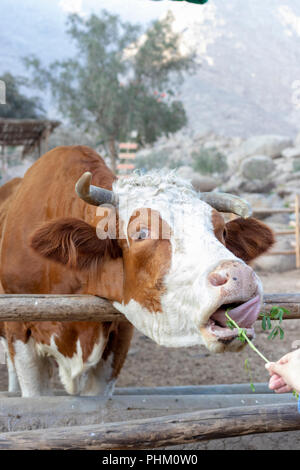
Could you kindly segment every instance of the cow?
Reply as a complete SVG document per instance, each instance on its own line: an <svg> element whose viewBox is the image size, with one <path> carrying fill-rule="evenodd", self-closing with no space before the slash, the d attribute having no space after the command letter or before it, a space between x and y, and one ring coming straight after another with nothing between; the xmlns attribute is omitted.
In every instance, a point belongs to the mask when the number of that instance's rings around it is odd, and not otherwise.
<svg viewBox="0 0 300 470"><path fill-rule="evenodd" d="M9 359L14 368L24 398L51 394L49 383L49 360L57 363L60 380L68 394L91 395L110 395L123 364L129 348L134 326L157 343L167 347L184 347L204 344L211 352L238 351L241 347L237 332L226 326L225 310L230 307L232 317L253 337L253 325L259 313L262 295L261 282L250 265L251 261L269 249L274 242L273 233L265 224L251 217L251 210L247 202L234 195L213 193L197 193L189 183L179 178L175 172L153 172L117 179L102 159L93 149L83 146L56 147L43 155L26 173L9 205L2 234L0 260L0 278L5 294L90 294L108 299L130 322L93 322L5 322L1 333L7 343ZM226 223L221 212L230 212L240 216Z"/></svg>
<svg viewBox="0 0 300 470"><path fill-rule="evenodd" d="M17 190L23 178L16 177L0 187L0 239L1 239L3 230L5 225L5 221L9 205ZM18 391L19 387L18 382L15 371L14 366L8 354L7 343L5 339L5 327L4 322L0 322L0 348L1 344L6 354L7 365L8 369L9 381L9 391ZM0 294L4 292L0 282Z"/></svg>

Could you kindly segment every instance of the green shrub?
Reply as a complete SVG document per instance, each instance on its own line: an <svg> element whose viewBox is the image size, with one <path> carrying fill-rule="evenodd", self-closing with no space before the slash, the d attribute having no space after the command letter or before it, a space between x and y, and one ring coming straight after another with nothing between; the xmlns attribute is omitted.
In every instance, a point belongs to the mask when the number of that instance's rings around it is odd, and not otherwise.
<svg viewBox="0 0 300 470"><path fill-rule="evenodd" d="M299 172L300 170L300 161L296 160L294 160L293 163L293 172Z"/></svg>
<svg viewBox="0 0 300 470"><path fill-rule="evenodd" d="M137 157L134 163L136 168L141 170L148 171L155 169L167 168L172 169L176 168L182 165L184 163L177 161L172 161L171 154L164 150L160 151L153 151L149 154L138 156Z"/></svg>
<svg viewBox="0 0 300 470"><path fill-rule="evenodd" d="M217 149L213 148L206 149L202 148L198 151L192 153L193 163L193 167L195 171L204 174L222 173L226 172L228 168L226 156Z"/></svg>

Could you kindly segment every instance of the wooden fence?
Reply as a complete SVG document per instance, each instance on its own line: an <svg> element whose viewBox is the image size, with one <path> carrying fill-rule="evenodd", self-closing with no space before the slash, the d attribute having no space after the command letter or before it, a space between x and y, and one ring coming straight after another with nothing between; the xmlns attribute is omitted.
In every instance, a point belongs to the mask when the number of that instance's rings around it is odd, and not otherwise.
<svg viewBox="0 0 300 470"><path fill-rule="evenodd" d="M290 393L280 396L270 393L266 384L256 384L256 394L251 394L249 384L198 386L181 387L133 388L118 389L110 400L104 397L81 397L67 396L60 390L51 397L21 398L16 393L0 392L0 449L137 449L156 448L250 434L300 430L300 416L297 412L297 404L295 399ZM64 321L91 320L98 321L127 320L108 301L94 296L72 295L0 295L0 321ZM273 305L283 306L292 312L286 319L300 318L300 294L273 294L264 296L263 311L269 311Z"/></svg>
<svg viewBox="0 0 300 470"><path fill-rule="evenodd" d="M274 232L278 236L291 235L295 235L295 250L277 251L271 251L265 255L290 255L294 254L296 257L296 268L299 269L300 267L300 234L299 211L300 209L299 196L297 193L295 196L295 203L294 207L288 208L261 208L253 209L253 216L264 215L271 215L284 213L288 213L290 214L295 213L295 229Z"/></svg>
<svg viewBox="0 0 300 470"><path fill-rule="evenodd" d="M138 148L138 144L133 142L126 142L124 143L120 143L119 146L119 159L121 160L125 160L125 162L123 163L118 163L117 168L119 175L117 176L122 177L127 177L129 176L131 171L135 169L134 158L135 160L136 155L136 151Z"/></svg>
<svg viewBox="0 0 300 470"><path fill-rule="evenodd" d="M114 308L110 302L102 298L90 295L44 295L2 294L0 297L0 321L105 321L111 321L116 320L127 321L126 317ZM265 294L263 300L262 311L267 312L275 305L284 307L290 311L290 314L283 318L288 319L300 319L300 294Z"/></svg>

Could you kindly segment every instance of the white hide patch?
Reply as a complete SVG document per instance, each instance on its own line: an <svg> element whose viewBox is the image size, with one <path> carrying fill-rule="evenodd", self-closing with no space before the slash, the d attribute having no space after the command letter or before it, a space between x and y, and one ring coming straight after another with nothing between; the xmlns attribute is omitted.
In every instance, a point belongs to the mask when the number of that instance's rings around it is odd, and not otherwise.
<svg viewBox="0 0 300 470"><path fill-rule="evenodd" d="M208 284L207 277L221 262L226 260L237 261L246 265L226 248L215 236L212 221L212 207L200 200L198 195L189 183L176 177L174 173L165 176L160 173L154 172L143 176L135 175L127 179L120 179L114 183L114 192L119 196L119 210L120 218L127 228L131 215L141 207L157 210L163 219L170 225L172 233L170 241L172 249L171 267L164 280L166 291L161 298L162 312L152 313L132 299L127 305L114 302L114 306L125 315L132 324L139 330L159 344L170 347L181 347L197 345L206 343L198 327L203 327L212 313L219 307L220 299L217 294L217 290Z"/></svg>
<svg viewBox="0 0 300 470"><path fill-rule="evenodd" d="M50 341L50 345L42 344L36 344L37 353L41 356L49 356L54 357L58 365L60 379L66 390L70 394L80 394L86 387L89 376L88 371L97 365L101 359L106 342L102 333L99 339L94 345L92 352L88 358L87 361L83 362L81 345L79 339L77 340L76 347L76 351L72 357L67 357L60 353L55 342L55 335L52 335Z"/></svg>

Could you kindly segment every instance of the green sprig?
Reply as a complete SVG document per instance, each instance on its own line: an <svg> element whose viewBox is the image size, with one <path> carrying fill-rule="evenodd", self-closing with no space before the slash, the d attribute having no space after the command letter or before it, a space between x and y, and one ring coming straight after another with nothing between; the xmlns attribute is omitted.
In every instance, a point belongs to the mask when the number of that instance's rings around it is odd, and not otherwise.
<svg viewBox="0 0 300 470"><path fill-rule="evenodd" d="M227 325L230 329L237 328L238 332L238 339L243 343L246 341L253 350L267 363L271 362L259 351L248 337L245 329L239 327L237 323L230 317L228 313L229 309L228 309L225 314L225 315L228 320Z"/></svg>
<svg viewBox="0 0 300 470"><path fill-rule="evenodd" d="M239 327L239 325L230 317L228 313L231 309L227 309L225 315L228 320L227 325L232 331L235 327L238 331L238 339L243 343L247 342L253 351L254 351L267 363L271 362L254 346L254 345L247 335L245 329ZM270 313L270 317L273 309L273 315L276 320L278 319L281 324L283 318L283 314L290 312L285 309L281 307L272 307ZM248 359L246 359L244 365L245 369L247 372L251 381L250 386L253 392L256 390L253 384L251 372ZM299 399L299 393L293 389L292 393L295 398ZM267 318L265 322L268 322ZM278 334L277 330L276 336ZM263 315L267 316L266 314Z"/></svg>
<svg viewBox="0 0 300 470"><path fill-rule="evenodd" d="M282 323L284 315L289 315L291 312L283 307L273 306L269 313L260 313L260 317L262 318L262 328L264 331L271 330L270 334L268 336L268 340L274 339L277 335L282 340L284 337L284 331L280 324ZM271 331L272 325L272 320L279 322L274 326Z"/></svg>

